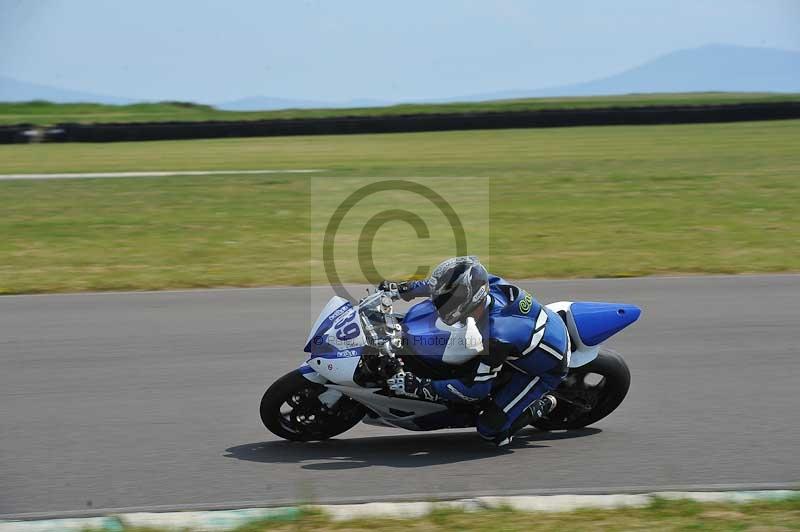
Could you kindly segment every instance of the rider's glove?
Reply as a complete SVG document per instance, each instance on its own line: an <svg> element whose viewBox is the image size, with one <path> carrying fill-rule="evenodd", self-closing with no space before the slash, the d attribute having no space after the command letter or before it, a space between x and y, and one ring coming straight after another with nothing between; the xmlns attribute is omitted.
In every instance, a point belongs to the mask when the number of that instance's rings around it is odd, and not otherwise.
<svg viewBox="0 0 800 532"><path fill-rule="evenodd" d="M405 301L409 301L414 298L409 293L411 287L409 281L400 282L400 283L383 280L378 286L378 290L393 292L395 296L398 296Z"/></svg>
<svg viewBox="0 0 800 532"><path fill-rule="evenodd" d="M436 402L439 398L434 390L430 379L421 379L408 372L401 372L386 380L388 387L395 395Z"/></svg>
<svg viewBox="0 0 800 532"><path fill-rule="evenodd" d="M377 287L378 290L385 292L389 292L395 300L399 296L398 289L398 283L386 280L382 280Z"/></svg>

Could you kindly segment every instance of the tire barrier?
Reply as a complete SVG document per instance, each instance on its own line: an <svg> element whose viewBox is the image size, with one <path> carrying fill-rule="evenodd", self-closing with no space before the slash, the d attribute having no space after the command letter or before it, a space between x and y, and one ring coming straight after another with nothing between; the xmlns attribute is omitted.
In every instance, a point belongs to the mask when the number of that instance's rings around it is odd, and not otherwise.
<svg viewBox="0 0 800 532"><path fill-rule="evenodd" d="M34 132L39 132L32 125L26 124L19 124L21 125L7 126L0 126L0 144L26 143L31 141L35 135Z"/></svg>
<svg viewBox="0 0 800 532"><path fill-rule="evenodd" d="M781 102L702 106L654 106L498 112L419 114L409 115L282 119L249 121L173 122L80 124L64 123L43 132L45 142L110 142L215 138L382 133L489 129L530 128L614 125L646 125L703 123L793 119L800 118L800 102ZM0 133L0 142L7 138Z"/></svg>

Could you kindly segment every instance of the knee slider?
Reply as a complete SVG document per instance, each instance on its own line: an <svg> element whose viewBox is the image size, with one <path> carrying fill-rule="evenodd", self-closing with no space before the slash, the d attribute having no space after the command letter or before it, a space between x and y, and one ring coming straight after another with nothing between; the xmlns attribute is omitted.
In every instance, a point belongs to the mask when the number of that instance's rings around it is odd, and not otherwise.
<svg viewBox="0 0 800 532"><path fill-rule="evenodd" d="M501 431L507 422L507 414L498 406L494 402L490 402L479 415L477 421L479 426L488 430L494 433Z"/></svg>

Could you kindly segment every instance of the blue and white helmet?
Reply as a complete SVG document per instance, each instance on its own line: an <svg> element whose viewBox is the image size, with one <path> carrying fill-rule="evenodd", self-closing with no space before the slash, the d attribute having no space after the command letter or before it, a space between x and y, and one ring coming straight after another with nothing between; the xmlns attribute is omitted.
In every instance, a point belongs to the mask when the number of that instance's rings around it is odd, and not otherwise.
<svg viewBox="0 0 800 532"><path fill-rule="evenodd" d="M488 278L488 273L477 257L471 256L449 258L437 266L429 279L431 299L441 320L448 326L464 320L478 308L484 305L489 291Z"/></svg>

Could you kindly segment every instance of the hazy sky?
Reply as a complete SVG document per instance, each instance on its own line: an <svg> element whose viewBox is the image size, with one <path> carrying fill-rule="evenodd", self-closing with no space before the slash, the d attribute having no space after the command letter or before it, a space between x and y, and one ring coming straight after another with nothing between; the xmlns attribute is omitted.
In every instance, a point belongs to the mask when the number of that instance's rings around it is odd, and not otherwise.
<svg viewBox="0 0 800 532"><path fill-rule="evenodd" d="M583 81L612 74L677 49L717 43L800 50L800 0L537 0L449 1L287 0L283 1L245 0L206 2L195 0L0 0L0 75L82 91L141 99L175 99L217 102L255 95L318 100L433 98L514 89L533 89Z"/></svg>

